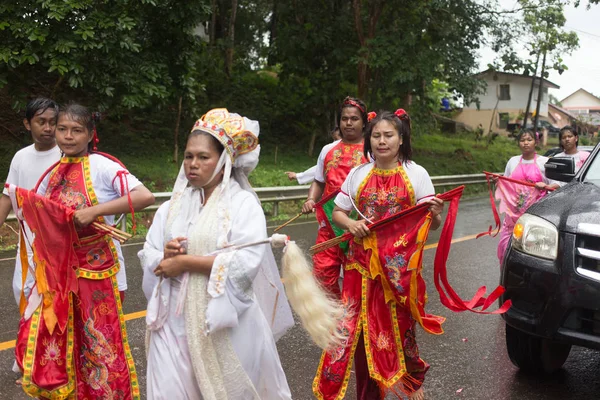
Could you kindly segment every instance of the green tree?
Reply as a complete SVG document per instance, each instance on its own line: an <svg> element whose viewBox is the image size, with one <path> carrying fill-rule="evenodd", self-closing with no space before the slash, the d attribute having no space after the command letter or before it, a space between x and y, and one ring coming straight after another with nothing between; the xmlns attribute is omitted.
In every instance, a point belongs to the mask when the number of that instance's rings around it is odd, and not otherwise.
<svg viewBox="0 0 600 400"><path fill-rule="evenodd" d="M519 33L523 38L521 42L525 45L531 58L521 59L517 53L513 51L509 54L505 54L502 59L504 70L515 71L521 70L527 76L531 75L541 77L538 79L547 78L550 70L554 70L561 74L568 68L563 61L563 57L569 54L578 47L578 38L576 34L565 29L566 19L564 15L564 8L565 2L561 0L518 0L523 9L522 19L517 20L513 30ZM530 110L530 106L536 79L532 81L523 124L526 126ZM537 102L535 122L537 124L540 102ZM538 83L538 99L542 93L543 85ZM541 71L538 76L538 65L541 65Z"/></svg>
<svg viewBox="0 0 600 400"><path fill-rule="evenodd" d="M560 107L562 107L562 103L561 102L557 97L552 94L549 94L549 103L552 104L556 105Z"/></svg>
<svg viewBox="0 0 600 400"><path fill-rule="evenodd" d="M276 64L282 90L286 93L294 93L282 104L287 112L295 113L300 117L291 121L291 132L296 136L309 136L308 152L312 153L315 149L318 137L327 138L326 134L333 128L337 109L342 99L348 95L356 95L356 89L354 85L356 81L354 57L358 49L358 45L353 29L350 4L339 0L296 0L289 2L278 2L274 14L276 18L271 25L271 47L269 59L271 64Z"/></svg>
<svg viewBox="0 0 600 400"><path fill-rule="evenodd" d="M10 96L14 98L17 109L31 92L66 98L83 93L95 104L103 108L116 107L122 109L146 107L156 103L173 104L183 95L193 96L203 85L197 79L194 53L202 48L202 41L194 32L201 21L206 19L210 10L207 1L144 0L133 2L125 0L105 1L79 0L28 0L15 2L4 2L0 7L0 28L3 38L0 48L0 85L17 82L8 87Z"/></svg>
<svg viewBox="0 0 600 400"><path fill-rule="evenodd" d="M360 44L355 60L358 67L358 88L361 95L367 98L371 105L393 107L413 105L413 113L420 108L428 111L428 100L431 96L429 92L434 89L433 81L447 82L449 92L461 92L467 102L482 92L482 84L473 76L477 67L477 50L488 41L501 43L506 32L497 27L502 16L498 13L496 3L492 1L442 1L426 2L414 0L400 0L381 2L371 2L364 0L353 0L355 28ZM430 119L428 112L424 115Z"/></svg>

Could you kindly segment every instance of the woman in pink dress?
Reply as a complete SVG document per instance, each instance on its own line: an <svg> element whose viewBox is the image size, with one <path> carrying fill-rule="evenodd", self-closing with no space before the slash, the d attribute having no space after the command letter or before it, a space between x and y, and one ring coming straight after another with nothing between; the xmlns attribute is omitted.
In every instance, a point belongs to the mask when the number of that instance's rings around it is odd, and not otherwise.
<svg viewBox="0 0 600 400"><path fill-rule="evenodd" d="M498 258L501 264L517 219L526 211L529 206L544 196L549 191L560 186L546 177L544 167L549 158L537 155L536 150L537 137L531 129L520 133L518 144L522 154L511 158L506 165L504 176L516 180L535 184L535 187L515 183L504 180L498 180L496 194L496 198L500 200L500 211L504 216L497 253Z"/></svg>

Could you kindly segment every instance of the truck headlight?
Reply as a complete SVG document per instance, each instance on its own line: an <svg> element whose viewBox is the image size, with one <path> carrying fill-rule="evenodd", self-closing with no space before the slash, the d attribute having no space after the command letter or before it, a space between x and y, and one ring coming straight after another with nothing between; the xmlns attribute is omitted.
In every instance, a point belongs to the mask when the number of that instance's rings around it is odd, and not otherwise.
<svg viewBox="0 0 600 400"><path fill-rule="evenodd" d="M558 230L553 224L539 217L525 213L517 221L513 229L512 242L513 247L527 254L551 260L555 260L557 256L558 242Z"/></svg>

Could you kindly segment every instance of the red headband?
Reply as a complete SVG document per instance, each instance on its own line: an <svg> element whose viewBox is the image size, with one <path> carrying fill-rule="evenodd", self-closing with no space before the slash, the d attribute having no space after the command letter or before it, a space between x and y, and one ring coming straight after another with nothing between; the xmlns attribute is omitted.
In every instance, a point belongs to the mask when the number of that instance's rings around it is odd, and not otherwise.
<svg viewBox="0 0 600 400"><path fill-rule="evenodd" d="M343 106L350 105L357 108L363 113L365 113L365 110L360 104L353 100L348 98L349 99L344 100L343 105Z"/></svg>

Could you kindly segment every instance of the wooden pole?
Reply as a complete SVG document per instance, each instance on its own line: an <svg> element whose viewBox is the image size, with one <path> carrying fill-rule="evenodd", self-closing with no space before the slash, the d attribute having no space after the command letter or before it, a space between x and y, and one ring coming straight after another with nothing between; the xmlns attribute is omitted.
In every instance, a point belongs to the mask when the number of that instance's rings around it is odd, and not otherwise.
<svg viewBox="0 0 600 400"><path fill-rule="evenodd" d="M540 53L538 52L536 61L534 74L532 80L529 93L528 100L527 104L523 121L523 129L525 129L527 124L528 116L530 110L531 102L535 84L538 66L540 57Z"/></svg>
<svg viewBox="0 0 600 400"><path fill-rule="evenodd" d="M542 65L542 67L540 77L540 82L538 91L538 95L536 107L536 113L533 126L534 132L537 132L539 117L540 108L542 99L543 91L543 84L545 69L547 51L545 49L544 51Z"/></svg>
<svg viewBox="0 0 600 400"><path fill-rule="evenodd" d="M178 163L178 137L180 124L182 109L182 96L180 96L178 103L178 111L175 128L174 135L174 152L173 159L175 164L177 165Z"/></svg>

